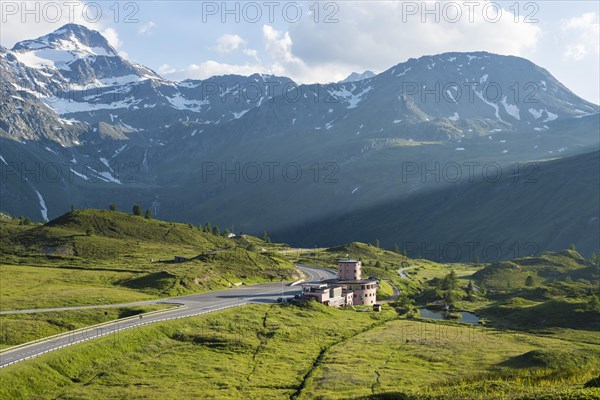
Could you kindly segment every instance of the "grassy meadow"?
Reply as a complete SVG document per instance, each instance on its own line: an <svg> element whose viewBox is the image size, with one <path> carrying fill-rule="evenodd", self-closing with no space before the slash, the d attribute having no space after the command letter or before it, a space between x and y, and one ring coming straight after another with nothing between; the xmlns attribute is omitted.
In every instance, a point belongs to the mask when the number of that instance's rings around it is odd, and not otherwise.
<svg viewBox="0 0 600 400"><path fill-rule="evenodd" d="M46 224L19 225L18 220L0 219L0 298L0 310L6 310L83 305L97 305L138 301L227 288L240 283L247 284L298 279L299 275L290 261L276 251L262 250L260 239L248 237L228 238L210 233L191 225L158 221L114 211L90 210L78 210L66 214ZM175 262L175 257L181 257L181 262Z"/></svg>
<svg viewBox="0 0 600 400"><path fill-rule="evenodd" d="M100 308L20 314L0 315L0 349L6 348L66 332L85 327L132 316L148 312L165 310L174 307L171 305L157 304L138 306Z"/></svg>
<svg viewBox="0 0 600 400"><path fill-rule="evenodd" d="M133 331L84 343L3 369L0 397L19 399L104 399L108 398L151 399L203 398L212 399L385 399L593 399L600 397L600 389L586 385L600 374L600 347L582 341L540 337L525 333L507 332L455 323L400 319L392 306L385 306L381 313L331 309L315 303L308 303L302 306L255 305L192 318L147 326Z"/></svg>
<svg viewBox="0 0 600 400"><path fill-rule="evenodd" d="M368 308L334 309L312 302L295 305L251 305L196 317L154 324L62 349L0 370L0 398L23 399L177 399L182 398L259 399L544 400L600 400L600 266L572 249L489 264L475 263L442 264L413 258L369 244L355 243L325 249L298 249L250 236L227 238L190 225L164 222L112 211L84 210L69 213L49 223L24 225L13 219L0 218L0 310L7 310L128 303L225 288L240 284L300 279L292 263L335 269L338 260L348 257L363 260L363 276L381 278L378 299L383 301L393 295L393 284L400 289L400 296L384 306L380 314ZM162 305L133 306L0 316L0 349L54 334L144 312L163 309ZM471 325L455 320L419 319L417 308L438 306L442 301L452 312L469 311L482 318L483 325Z"/></svg>

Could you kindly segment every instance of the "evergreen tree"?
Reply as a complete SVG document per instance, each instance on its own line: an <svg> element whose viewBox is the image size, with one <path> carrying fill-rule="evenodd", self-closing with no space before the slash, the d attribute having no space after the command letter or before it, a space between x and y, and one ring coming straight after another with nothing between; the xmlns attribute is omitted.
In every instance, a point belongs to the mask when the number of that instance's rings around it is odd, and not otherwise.
<svg viewBox="0 0 600 400"><path fill-rule="evenodd" d="M204 228L204 232L209 233L213 232L212 231L211 224L210 222L206 222Z"/></svg>
<svg viewBox="0 0 600 400"><path fill-rule="evenodd" d="M380 242L377 238L375 242L375 247L380 248Z"/></svg>
<svg viewBox="0 0 600 400"><path fill-rule="evenodd" d="M570 249L568 250L577 251L575 244L570 244L568 248Z"/></svg>
<svg viewBox="0 0 600 400"><path fill-rule="evenodd" d="M468 295L471 296L474 292L474 286L472 281L469 281L467 286L467 290L466 290Z"/></svg>
<svg viewBox="0 0 600 400"><path fill-rule="evenodd" d="M111 211L116 211L117 209L117 205L115 203L111 203L113 204L110 204L109 209Z"/></svg>
<svg viewBox="0 0 600 400"><path fill-rule="evenodd" d="M268 231L264 231L263 236L263 238L262 238L265 243L271 243L271 240L267 232Z"/></svg>
<svg viewBox="0 0 600 400"><path fill-rule="evenodd" d="M72 204L70 207L70 211L73 212L75 211L75 205Z"/></svg>
<svg viewBox="0 0 600 400"><path fill-rule="evenodd" d="M145 219L151 219L153 218L153 214L151 209L149 208L148 208L145 213ZM192 226L193 228L193 225Z"/></svg>
<svg viewBox="0 0 600 400"><path fill-rule="evenodd" d="M133 215L137 216L141 216L142 214L142 209L140 205L137 204L132 207L132 211Z"/></svg>
<svg viewBox="0 0 600 400"><path fill-rule="evenodd" d="M377 262L376 260L375 267L380 268L381 268L381 262L378 260Z"/></svg>
<svg viewBox="0 0 600 400"><path fill-rule="evenodd" d="M86 236L92 236L94 232L95 231L91 228L88 228L86 231Z"/></svg>
<svg viewBox="0 0 600 400"><path fill-rule="evenodd" d="M226 228L223 232L222 234L224 237L228 237L231 232L230 230Z"/></svg>
<svg viewBox="0 0 600 400"><path fill-rule="evenodd" d="M600 300L596 295L595 293L592 293L589 301L588 302L587 307L586 307L588 311L593 311L600 312Z"/></svg>
<svg viewBox="0 0 600 400"><path fill-rule="evenodd" d="M452 306L453 306L457 299L457 297L454 291L453 290L449 290L446 296L446 300L449 305Z"/></svg>
<svg viewBox="0 0 600 400"><path fill-rule="evenodd" d="M532 275L528 275L525 281L525 286L530 287L534 285L534 279Z"/></svg>
<svg viewBox="0 0 600 400"><path fill-rule="evenodd" d="M442 283L442 289L450 291L454 291L457 287L457 285L458 279L454 270L451 270L451 272L443 278Z"/></svg>
<svg viewBox="0 0 600 400"><path fill-rule="evenodd" d="M487 293L487 289L484 283L482 281L479 286L480 292L481 294L485 296Z"/></svg>
<svg viewBox="0 0 600 400"><path fill-rule="evenodd" d="M393 252L399 254L400 254L400 249L397 243L395 243L392 249Z"/></svg>
<svg viewBox="0 0 600 400"><path fill-rule="evenodd" d="M220 231L218 227L218 226L215 225L212 229L212 233L213 235L218 236L220 235Z"/></svg>

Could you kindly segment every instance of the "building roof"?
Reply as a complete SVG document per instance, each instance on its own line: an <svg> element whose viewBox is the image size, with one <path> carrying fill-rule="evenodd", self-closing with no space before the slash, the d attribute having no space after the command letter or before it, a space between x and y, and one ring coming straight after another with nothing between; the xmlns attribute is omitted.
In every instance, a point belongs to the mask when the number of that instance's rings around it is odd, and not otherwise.
<svg viewBox="0 0 600 400"><path fill-rule="evenodd" d="M378 280L372 279L352 280L347 280L349 279L341 280L337 279L333 278L335 279L330 279L322 281L323 282L330 284L376 284Z"/></svg>
<svg viewBox="0 0 600 400"><path fill-rule="evenodd" d="M360 261L357 260L339 260L338 263L356 263Z"/></svg>

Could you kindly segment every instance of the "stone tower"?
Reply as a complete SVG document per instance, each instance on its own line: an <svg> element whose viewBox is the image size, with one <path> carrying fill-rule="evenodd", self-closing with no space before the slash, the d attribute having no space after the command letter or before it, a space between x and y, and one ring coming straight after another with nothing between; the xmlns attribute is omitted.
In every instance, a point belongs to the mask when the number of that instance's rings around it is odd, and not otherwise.
<svg viewBox="0 0 600 400"><path fill-rule="evenodd" d="M361 280L361 261L353 260L340 260L338 263L338 279L343 280Z"/></svg>

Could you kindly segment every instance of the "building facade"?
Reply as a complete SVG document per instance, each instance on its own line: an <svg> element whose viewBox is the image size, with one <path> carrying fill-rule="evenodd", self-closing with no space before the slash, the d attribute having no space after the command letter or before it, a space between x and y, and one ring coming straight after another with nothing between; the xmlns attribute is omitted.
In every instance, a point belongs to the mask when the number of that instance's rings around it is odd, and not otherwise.
<svg viewBox="0 0 600 400"><path fill-rule="evenodd" d="M378 286L378 281L373 279L362 279L362 266L361 261L355 260L339 260L338 267L337 279L326 280L319 283L307 283L302 285L303 289L302 298L307 299L313 299L323 304L334 307L360 305L374 305L376 302L376 294Z"/></svg>

